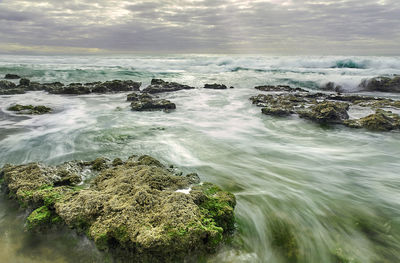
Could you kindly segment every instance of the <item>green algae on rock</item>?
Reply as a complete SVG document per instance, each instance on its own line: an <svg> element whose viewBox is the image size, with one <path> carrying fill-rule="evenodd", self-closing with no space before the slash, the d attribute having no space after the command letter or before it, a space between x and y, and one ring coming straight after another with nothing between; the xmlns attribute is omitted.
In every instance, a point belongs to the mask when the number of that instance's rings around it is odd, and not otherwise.
<svg viewBox="0 0 400 263"><path fill-rule="evenodd" d="M371 130L380 131L388 131L396 129L400 129L400 116L389 111L378 109L375 113L359 119L355 120L349 120L344 122L344 124L350 127L355 128L366 128Z"/></svg>
<svg viewBox="0 0 400 263"><path fill-rule="evenodd" d="M28 217L26 225L27 230L39 230L51 225L62 222L68 226L86 234L93 241L99 249L129 256L137 261L162 262L182 259L192 253L214 252L223 239L224 235L234 230L234 209L236 202L234 195L224 191L212 183L198 184L198 175L177 176L156 159L146 155L141 157L133 156L125 162L118 158L112 162L104 158L99 158L92 162L70 162L54 167L45 166L37 163L16 166L10 165L4 166L0 173L10 197L19 201L20 205L34 210ZM86 168L92 170L96 175L89 187L82 189L75 187L81 180L80 176ZM74 175L80 179L73 181Z"/></svg>
<svg viewBox="0 0 400 263"><path fill-rule="evenodd" d="M51 108L41 105L37 106L29 105L23 105L17 104L8 108L7 110L16 112L19 114L39 115L45 114L51 112L52 110Z"/></svg>
<svg viewBox="0 0 400 263"><path fill-rule="evenodd" d="M387 131L400 129L399 123L400 115L386 110L387 109L400 110L400 101L391 99L367 96L355 95L345 95L338 93L334 94L303 92L305 91L295 92L297 89L290 89L285 86L261 86L255 88L260 90L269 92L271 93L257 95L250 98L253 103L260 107L263 114L281 117L297 114L300 118L305 118L318 123L329 124L341 124L353 128L364 128L376 131ZM368 116L356 119L351 119L348 112L350 108L354 106L376 110L376 113ZM283 93L272 93L270 92L283 91Z"/></svg>

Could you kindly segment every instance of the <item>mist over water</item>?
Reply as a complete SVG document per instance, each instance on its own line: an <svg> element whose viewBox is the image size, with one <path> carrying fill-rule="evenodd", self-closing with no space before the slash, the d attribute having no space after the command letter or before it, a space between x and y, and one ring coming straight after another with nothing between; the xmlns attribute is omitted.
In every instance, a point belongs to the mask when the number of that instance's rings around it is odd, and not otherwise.
<svg viewBox="0 0 400 263"><path fill-rule="evenodd" d="M273 247L273 232L276 222L282 222L298 242L302 262L339 262L341 256L352 262L396 262L400 260L400 184L398 179L400 170L400 132L381 133L352 129L339 126L324 127L296 117L278 118L262 115L259 108L252 105L248 98L259 93L253 86L268 84L283 84L315 90L325 83L332 81L350 91L357 91L362 79L384 75L400 74L400 57L285 57L192 55L188 56L129 57L46 57L0 56L0 75L15 73L39 82L89 82L116 79L130 79L143 82L142 88L149 84L153 77L195 86L199 88L159 95L177 104L176 112L132 112L126 99L126 93L117 94L72 96L50 95L44 92L30 92L26 94L0 97L0 167L9 162L16 164L38 161L49 164L56 164L75 159L90 160L100 156L126 158L133 154L149 154L168 164L173 164L186 172L197 172L202 180L213 182L237 195L237 232L231 243L206 259L209 262L286 262L282 252ZM98 262L106 259L88 241L71 234L36 237L23 231L24 212L5 198L0 198L0 258L13 262ZM42 104L55 109L53 114L39 116L18 116L6 110L9 105L16 104ZM208 90L200 88L205 84L214 82L236 87L228 90ZM397 98L396 94L380 94Z"/></svg>

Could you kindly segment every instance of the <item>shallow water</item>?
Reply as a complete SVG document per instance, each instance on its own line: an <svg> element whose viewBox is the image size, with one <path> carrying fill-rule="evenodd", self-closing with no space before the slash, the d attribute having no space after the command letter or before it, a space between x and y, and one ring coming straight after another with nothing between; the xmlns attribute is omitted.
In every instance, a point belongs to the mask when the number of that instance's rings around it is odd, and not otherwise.
<svg viewBox="0 0 400 263"><path fill-rule="evenodd" d="M131 112L125 94L72 96L50 95L43 92L31 92L26 94L0 97L0 164L38 161L53 164L76 159L89 160L101 156L126 158L133 154L149 154L168 164L173 164L186 172L197 172L203 181L210 181L235 194L237 198L237 232L232 242L205 260L209 262L285 262L284 252L274 246L274 222L283 222L297 241L300 262L339 262L338 257L345 257L351 262L400 262L400 184L398 180L400 169L400 132L380 133L351 129L340 126L324 127L295 117L278 118L262 115L260 109L251 104L248 98L259 93L253 86L264 84L289 84L314 90L328 81L333 81L354 92L362 79L383 74L400 74L400 57L296 57L208 56L118 57L34 57L0 56L0 74L13 73L24 75L35 81L88 82L97 80L130 79L143 82L144 87L154 77L196 86L198 89L159 95L176 103L177 110L169 113L159 112ZM108 259L84 239L70 232L39 237L23 232L24 213L12 202L2 198L0 202L0 260L6 262L98 262ZM45 104L55 109L54 114L29 117L15 115L5 110L10 104ZM225 90L201 90L204 83L225 83L236 88ZM382 95L398 98L394 93Z"/></svg>

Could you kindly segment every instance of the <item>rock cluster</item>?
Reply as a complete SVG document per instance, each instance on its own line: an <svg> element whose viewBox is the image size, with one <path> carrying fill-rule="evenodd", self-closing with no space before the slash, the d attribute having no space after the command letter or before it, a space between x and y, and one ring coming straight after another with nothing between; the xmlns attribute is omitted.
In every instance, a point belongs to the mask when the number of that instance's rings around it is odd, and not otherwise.
<svg viewBox="0 0 400 263"><path fill-rule="evenodd" d="M154 94L157 93L170 92L182 90L194 89L194 87L177 83L175 82L167 82L161 79L152 79L151 84L144 89L143 90L144 93Z"/></svg>
<svg viewBox="0 0 400 263"><path fill-rule="evenodd" d="M52 225L66 225L83 233L93 240L98 248L119 255L127 255L136 262L174 262L187 256L191 253L213 252L222 241L224 235L230 233L234 228L234 218L235 196L210 183L200 183L197 175L178 176L155 159L147 155L139 157L133 156L126 161L117 158L112 162L102 157L90 162L68 162L55 167L51 167L36 163L21 165L5 165L0 171L0 178L10 198L16 199L24 207L30 208L32 212L27 218L26 229L33 231L42 231ZM83 172L89 169L95 176L90 185L86 187L76 187L81 182Z"/></svg>
<svg viewBox="0 0 400 263"><path fill-rule="evenodd" d="M39 115L45 114L51 112L52 110L51 108L41 105L37 106L29 105L23 105L17 104L7 108L7 110L16 112L19 114Z"/></svg>
<svg viewBox="0 0 400 263"><path fill-rule="evenodd" d="M253 103L262 108L262 113L267 115L282 116L288 116L295 114L299 116L319 123L342 124L354 128L364 128L379 131L386 131L400 129L399 122L400 116L387 110L388 109L400 110L400 101L388 99L356 95L344 95L339 93L331 94L322 93L300 92L280 86L275 87L271 86L264 86L265 88L255 87L259 90L265 90L270 93L256 95L250 98ZM348 111L351 106L357 106L376 110L376 113L359 119L349 119ZM276 93L277 90L286 92Z"/></svg>
<svg viewBox="0 0 400 263"><path fill-rule="evenodd" d="M162 110L166 111L176 109L176 105L170 101L165 99L157 99L153 96L147 93L137 94L139 93L132 93L127 95L127 101L131 101L131 109L135 111L145 111Z"/></svg>
<svg viewBox="0 0 400 263"><path fill-rule="evenodd" d="M132 91L139 91L141 84L140 82L136 82L129 80L125 81L117 80L102 82L84 83L86 84L78 83L73 83L66 85L60 82L48 83L41 84L36 82L32 82L28 79L22 78L19 83L19 85L17 85L12 82L4 80L0 80L0 95L22 94L28 91L46 91L53 94L66 94L77 95L95 93L110 93Z"/></svg>

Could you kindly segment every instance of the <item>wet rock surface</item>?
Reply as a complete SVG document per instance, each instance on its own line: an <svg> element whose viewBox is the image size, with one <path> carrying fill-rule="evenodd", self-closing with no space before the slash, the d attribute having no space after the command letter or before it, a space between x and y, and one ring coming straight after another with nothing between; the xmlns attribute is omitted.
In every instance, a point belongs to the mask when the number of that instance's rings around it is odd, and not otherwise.
<svg viewBox="0 0 400 263"><path fill-rule="evenodd" d="M138 93L127 94L127 101L131 101L131 109L134 111L151 111L162 110L167 111L176 109L176 105L170 101L165 99L158 99L155 97L147 93L137 94Z"/></svg>
<svg viewBox="0 0 400 263"><path fill-rule="evenodd" d="M37 106L29 105L23 105L17 104L6 109L10 111L16 112L19 114L38 115L47 114L45 113L49 113L53 110L51 108L41 105Z"/></svg>
<svg viewBox="0 0 400 263"><path fill-rule="evenodd" d="M6 74L4 78L7 79L20 79L21 77L19 75L15 74Z"/></svg>
<svg viewBox="0 0 400 263"><path fill-rule="evenodd" d="M296 89L290 89L285 86L261 86L264 88L256 87L256 89L268 92L251 97L250 99L253 103L262 108L262 113L267 115L278 116L284 116L297 115L302 118L305 118L318 123L331 124L342 124L352 128L364 128L376 131L387 131L400 129L399 122L400 116L389 109L400 110L400 101L396 100L375 97L356 95L345 95L338 93L316 93L300 91L293 91ZM355 106L376 111L376 113L371 115L356 119L350 119L349 114L350 108ZM282 91L277 94L276 91Z"/></svg>
<svg viewBox="0 0 400 263"><path fill-rule="evenodd" d="M59 82L47 83L42 84L37 82L32 82L28 79L22 78L19 83L19 86L9 81L1 80L0 83L0 95L22 94L28 91L46 91L52 94L57 94L78 95L94 93L111 93L131 91L139 91L141 84L140 82L135 82L131 80L116 80L103 82L79 83L72 83L65 85Z"/></svg>
<svg viewBox="0 0 400 263"><path fill-rule="evenodd" d="M234 218L235 196L210 183L199 184L198 175L177 176L157 160L147 155L139 157L133 156L124 161L117 159L112 162L104 158L99 158L91 162L69 162L53 167L35 163L20 165L5 165L0 171L0 177L10 198L17 200L21 206L30 209L31 213L27 218L26 229L32 231L41 231L53 225L66 225L83 233L93 240L99 249L108 251L117 256L137 262L172 262L183 259L191 253L213 252L223 240L224 235L230 233L234 228ZM95 176L90 185L83 187L76 187L81 183L83 175L88 168Z"/></svg>
<svg viewBox="0 0 400 263"><path fill-rule="evenodd" d="M400 92L400 76L396 76L392 78L388 77L378 77L367 80L364 80L359 86L361 89L369 91L391 92Z"/></svg>
<svg viewBox="0 0 400 263"><path fill-rule="evenodd" d="M204 88L207 89L216 89L218 90L223 89L227 89L227 86L223 84L218 84L214 83L216 84L205 84Z"/></svg>
<svg viewBox="0 0 400 263"><path fill-rule="evenodd" d="M177 83L175 82L167 82L161 79L152 79L151 84L141 91L143 92L153 94L157 93L170 92L182 90L194 89L194 87Z"/></svg>

